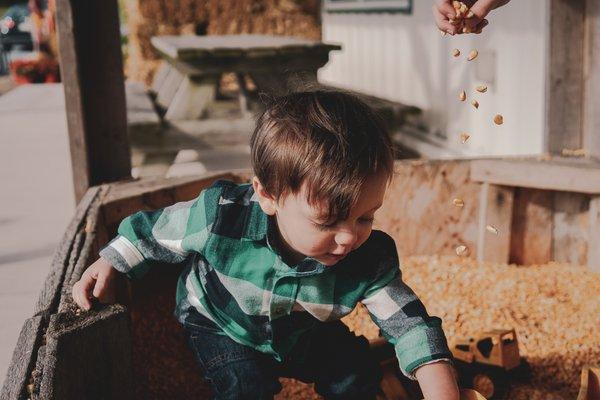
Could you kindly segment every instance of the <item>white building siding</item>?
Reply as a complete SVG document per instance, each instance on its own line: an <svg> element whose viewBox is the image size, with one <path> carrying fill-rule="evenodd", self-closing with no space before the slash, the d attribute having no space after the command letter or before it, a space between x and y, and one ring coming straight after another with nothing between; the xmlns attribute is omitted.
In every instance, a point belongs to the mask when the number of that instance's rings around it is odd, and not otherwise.
<svg viewBox="0 0 600 400"><path fill-rule="evenodd" d="M544 112L545 108L545 78L548 0L532 2L516 1L490 14L490 24L481 35L465 35L441 37L434 24L431 9L432 1L414 0L413 14L341 14L323 13L323 41L343 44L343 51L331 53L331 62L319 71L319 78L322 82L355 90L420 107L425 111L425 120L432 134L445 135L449 146L471 155L535 154L543 151ZM491 75L487 93L480 94L473 91L486 75ZM475 61L468 63L465 56L473 48L479 49L480 57ZM472 135L467 145L461 145L458 136L463 130ZM496 113L504 114L505 122L502 126L493 125L492 119ZM458 93L465 89L469 100L463 104L458 100ZM457 59L450 55L452 48L459 48L463 54ZM481 104L478 111L470 105L471 98L477 98Z"/></svg>

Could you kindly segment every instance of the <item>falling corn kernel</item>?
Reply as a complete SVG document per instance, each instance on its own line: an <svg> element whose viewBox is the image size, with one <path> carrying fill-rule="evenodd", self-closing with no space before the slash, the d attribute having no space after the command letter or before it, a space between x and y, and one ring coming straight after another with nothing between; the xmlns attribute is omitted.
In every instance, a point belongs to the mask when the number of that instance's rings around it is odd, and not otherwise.
<svg viewBox="0 0 600 400"><path fill-rule="evenodd" d="M488 89L486 85L478 85L476 88L477 91L481 93L485 93L487 90Z"/></svg>
<svg viewBox="0 0 600 400"><path fill-rule="evenodd" d="M493 120L495 124L500 125L504 124L503 123L503 116L499 114L497 114L494 118Z"/></svg>
<svg viewBox="0 0 600 400"><path fill-rule="evenodd" d="M472 106L476 108L477 110L479 106L479 104L477 100L476 100L472 100L471 102Z"/></svg>
<svg viewBox="0 0 600 400"><path fill-rule="evenodd" d="M454 200L453 198L453 204L458 207L462 207L464 206L464 202L463 200L459 198L455 198Z"/></svg>
<svg viewBox="0 0 600 400"><path fill-rule="evenodd" d="M468 19L473 17L474 15L474 13L473 12L469 10L467 14L466 13L466 18L468 18Z"/></svg>
<svg viewBox="0 0 600 400"><path fill-rule="evenodd" d="M455 251L458 256L460 256L465 255L468 249L467 248L465 245L461 245L457 247L456 247Z"/></svg>
<svg viewBox="0 0 600 400"><path fill-rule="evenodd" d="M469 134L465 133L461 133L460 135L461 143L464 144L469 140L470 136Z"/></svg>
<svg viewBox="0 0 600 400"><path fill-rule="evenodd" d="M476 50L472 50L469 54L467 59L470 61L474 60L478 55L478 51Z"/></svg>
<svg viewBox="0 0 600 400"><path fill-rule="evenodd" d="M459 49L455 49L452 51L452 55L455 57L461 56L460 55L461 53Z"/></svg>
<svg viewBox="0 0 600 400"><path fill-rule="evenodd" d="M487 231L496 235L498 235L498 229L492 225L487 225L486 227Z"/></svg>
<svg viewBox="0 0 600 400"><path fill-rule="evenodd" d="M465 101L466 99L466 92L463 90L459 95L459 100L461 101Z"/></svg>

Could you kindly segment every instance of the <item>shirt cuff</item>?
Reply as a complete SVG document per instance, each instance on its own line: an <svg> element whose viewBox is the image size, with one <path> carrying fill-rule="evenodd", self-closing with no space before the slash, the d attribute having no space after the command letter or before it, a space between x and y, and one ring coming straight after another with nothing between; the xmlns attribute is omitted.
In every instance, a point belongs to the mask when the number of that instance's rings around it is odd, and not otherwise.
<svg viewBox="0 0 600 400"><path fill-rule="evenodd" d="M421 366L436 361L448 359L452 359L452 355L448 347L444 333L441 327L441 320L436 317L431 317L428 321L414 327L398 339L395 345L396 352L399 362L400 368L405 376L414 380L414 371Z"/></svg>
<svg viewBox="0 0 600 400"><path fill-rule="evenodd" d="M127 238L119 235L100 251L99 255L111 263L115 269L122 273L126 273L130 272L132 268L144 261L144 258L137 248Z"/></svg>
<svg viewBox="0 0 600 400"><path fill-rule="evenodd" d="M411 376L408 377L413 380L417 380L416 375L416 371L420 368L426 365L443 362L448 364L453 365L453 362L451 358L443 358L439 359L433 360L424 363L415 368L411 373Z"/></svg>

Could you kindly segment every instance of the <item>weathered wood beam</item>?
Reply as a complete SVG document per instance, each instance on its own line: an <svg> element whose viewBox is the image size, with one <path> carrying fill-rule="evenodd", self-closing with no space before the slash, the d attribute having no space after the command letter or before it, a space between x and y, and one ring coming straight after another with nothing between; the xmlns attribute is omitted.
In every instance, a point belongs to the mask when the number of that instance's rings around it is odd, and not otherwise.
<svg viewBox="0 0 600 400"><path fill-rule="evenodd" d="M585 32L584 49L584 103L583 146L590 157L600 160L600 96L597 95L600 91L600 2L597 0L586 0Z"/></svg>
<svg viewBox="0 0 600 400"><path fill-rule="evenodd" d="M74 185L76 198L78 202L89 187L103 183L116 181L129 178L131 169L130 152L127 134L126 107L117 0L57 0L57 12L61 73L64 86Z"/></svg>
<svg viewBox="0 0 600 400"><path fill-rule="evenodd" d="M514 188L496 185L491 185L485 181L481 186L479 200L478 230L477 249L477 260L500 263L508 263L510 255L511 241L511 227L513 210L514 194Z"/></svg>
<svg viewBox="0 0 600 400"><path fill-rule="evenodd" d="M564 148L577 149L582 147L583 107L583 78L584 30L585 0L551 0L549 4L549 52L547 62L546 124L546 146L549 153L560 154Z"/></svg>
<svg viewBox="0 0 600 400"><path fill-rule="evenodd" d="M471 162L471 179L478 182L486 182L500 185L561 191L591 194L600 194L600 164L595 163L555 162L544 162L532 160L475 160Z"/></svg>

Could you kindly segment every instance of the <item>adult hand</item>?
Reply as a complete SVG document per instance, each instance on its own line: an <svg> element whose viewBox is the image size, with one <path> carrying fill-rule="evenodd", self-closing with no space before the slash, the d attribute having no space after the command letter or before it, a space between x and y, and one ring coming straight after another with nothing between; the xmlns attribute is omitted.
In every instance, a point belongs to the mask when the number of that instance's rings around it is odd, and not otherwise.
<svg viewBox="0 0 600 400"><path fill-rule="evenodd" d="M458 17L452 0L436 0L433 9L434 18L439 29L452 35L457 34L464 33L462 28L466 27L465 31L472 33L481 33L482 29L489 23L485 18L492 10L506 4L511 0L463 0L463 2L469 9L466 15Z"/></svg>

